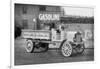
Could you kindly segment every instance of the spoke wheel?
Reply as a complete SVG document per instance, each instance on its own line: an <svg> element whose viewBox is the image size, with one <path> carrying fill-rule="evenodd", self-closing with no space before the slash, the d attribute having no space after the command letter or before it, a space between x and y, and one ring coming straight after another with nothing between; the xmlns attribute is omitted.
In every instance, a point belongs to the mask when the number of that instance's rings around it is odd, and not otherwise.
<svg viewBox="0 0 100 69"><path fill-rule="evenodd" d="M78 45L77 45L75 49L78 54L80 54L84 52L84 47L85 49L84 44L80 44Z"/></svg>
<svg viewBox="0 0 100 69"><path fill-rule="evenodd" d="M72 55L72 47L70 43L66 41L62 44L61 48L61 52L63 56L68 57Z"/></svg>
<svg viewBox="0 0 100 69"><path fill-rule="evenodd" d="M26 43L25 50L30 53L32 53L34 49L34 42L33 44L32 40L27 40Z"/></svg>

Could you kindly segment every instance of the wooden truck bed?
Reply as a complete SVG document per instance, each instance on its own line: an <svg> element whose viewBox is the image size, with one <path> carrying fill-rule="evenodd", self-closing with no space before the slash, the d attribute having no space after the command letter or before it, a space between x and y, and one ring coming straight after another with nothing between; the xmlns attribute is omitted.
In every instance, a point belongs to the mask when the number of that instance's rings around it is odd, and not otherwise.
<svg viewBox="0 0 100 69"><path fill-rule="evenodd" d="M47 39L47 40L51 39L51 32L46 30L29 30L25 29L27 30L22 30L22 37L25 38L40 39L40 40L43 39Z"/></svg>

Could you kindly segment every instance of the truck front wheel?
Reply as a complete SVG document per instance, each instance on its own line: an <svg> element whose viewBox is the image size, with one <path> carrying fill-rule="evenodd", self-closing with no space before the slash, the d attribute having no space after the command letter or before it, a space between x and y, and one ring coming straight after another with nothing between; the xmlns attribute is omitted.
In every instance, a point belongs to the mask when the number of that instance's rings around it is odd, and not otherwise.
<svg viewBox="0 0 100 69"><path fill-rule="evenodd" d="M84 43L82 44L78 44L75 49L78 54L82 54L83 53L85 48Z"/></svg>
<svg viewBox="0 0 100 69"><path fill-rule="evenodd" d="M60 48L61 52L61 53L64 57L68 57L72 55L72 51L73 49L70 43L66 40L67 41L63 41Z"/></svg>

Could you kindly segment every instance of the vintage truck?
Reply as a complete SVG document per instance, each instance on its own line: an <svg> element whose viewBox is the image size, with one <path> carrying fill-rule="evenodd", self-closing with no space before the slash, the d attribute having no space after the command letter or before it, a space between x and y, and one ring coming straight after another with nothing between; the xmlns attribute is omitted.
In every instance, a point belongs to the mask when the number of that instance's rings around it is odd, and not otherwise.
<svg viewBox="0 0 100 69"><path fill-rule="evenodd" d="M85 46L84 47L84 42L81 36L82 36L81 33L82 32L72 31L58 30L53 29L51 30L28 30L30 29L26 30L24 30L26 29L22 30L22 37L26 39L25 44L25 50L29 53L33 53L35 48L38 49L43 48L44 50L42 51L47 51L50 46L49 47L50 44L54 45L58 44L58 46L55 46L60 49L60 53L65 57L68 57L72 55L73 54L73 50L74 50L78 53L76 54L80 54L83 53Z"/></svg>

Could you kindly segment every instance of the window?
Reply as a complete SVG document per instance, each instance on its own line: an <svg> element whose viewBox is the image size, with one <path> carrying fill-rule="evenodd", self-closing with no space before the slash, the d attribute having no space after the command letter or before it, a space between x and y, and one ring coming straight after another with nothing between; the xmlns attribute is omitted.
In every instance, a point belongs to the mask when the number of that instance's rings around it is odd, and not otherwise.
<svg viewBox="0 0 100 69"><path fill-rule="evenodd" d="M28 20L24 20L22 21L23 29L27 29L28 27Z"/></svg>
<svg viewBox="0 0 100 69"><path fill-rule="evenodd" d="M25 6L23 6L22 9L23 14L27 14L27 7Z"/></svg>
<svg viewBox="0 0 100 69"><path fill-rule="evenodd" d="M46 6L40 6L39 10L42 11L46 11Z"/></svg>

